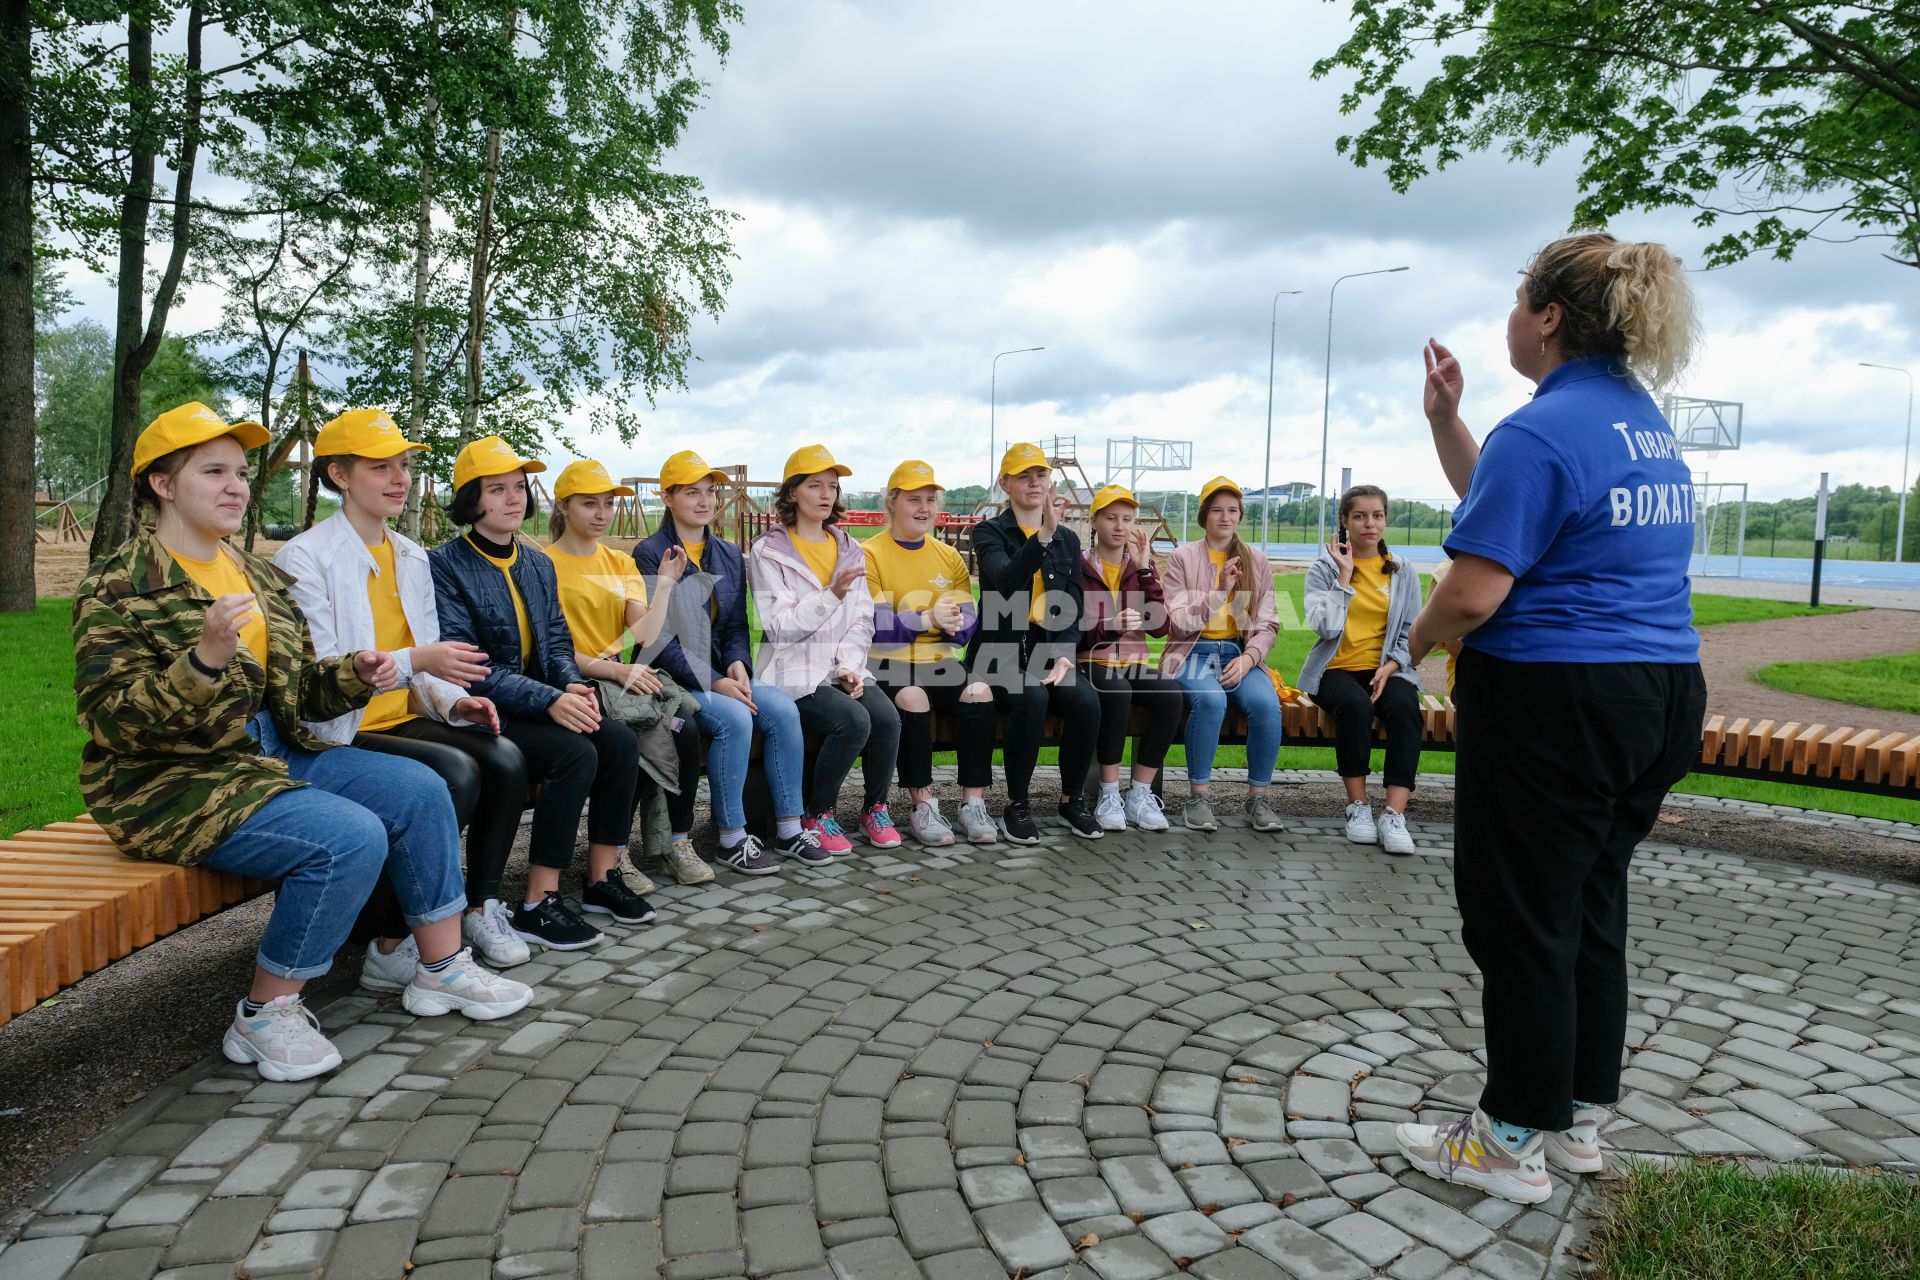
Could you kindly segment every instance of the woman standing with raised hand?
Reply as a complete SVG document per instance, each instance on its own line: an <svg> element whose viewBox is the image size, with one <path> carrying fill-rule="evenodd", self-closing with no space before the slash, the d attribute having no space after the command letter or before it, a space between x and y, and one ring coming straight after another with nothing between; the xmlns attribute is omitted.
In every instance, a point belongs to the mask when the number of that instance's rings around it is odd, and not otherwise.
<svg viewBox="0 0 1920 1280"><path fill-rule="evenodd" d="M871 666L876 683L892 697L901 720L898 772L914 803L909 825L916 839L928 847L949 847L956 838L933 791L931 717L936 710L955 718L958 738L958 778L963 800L957 815L962 835L972 844L996 844L1000 836L983 797L990 782L996 720L990 688L970 676L961 654L979 626L966 562L955 549L933 536L943 490L926 462L908 459L897 466L889 478L884 501L890 524L864 544L868 588L875 606L875 632Z"/></svg>
<svg viewBox="0 0 1920 1280"><path fill-rule="evenodd" d="M403 510L411 482L411 454L427 447L407 440L384 410L364 408L349 410L324 425L316 438L309 503L323 486L340 497L341 510L288 542L274 555L274 563L293 578L290 591L306 618L316 653L323 658L364 649L385 650L395 661L399 685L375 697L365 709L306 726L319 738L420 761L445 779L467 838L466 911L462 918L462 938L489 963L499 968L525 962L530 953L511 925L500 885L519 824L527 785L526 763L518 747L500 735L499 716L491 700L467 692L489 674L484 652L460 640L441 640L430 567L426 551L386 525ZM360 984L376 991L401 991L417 956L411 941L394 938L391 894L376 890L373 927L383 935L368 946Z"/></svg>
<svg viewBox="0 0 1920 1280"><path fill-rule="evenodd" d="M837 858L852 850L835 817L839 792L856 758L862 758L864 788L859 826L871 846L890 850L902 843L887 806L900 735L899 715L885 691L873 682L866 660L874 632L873 602L867 588L865 557L858 544L836 524L846 513L840 501L840 478L852 472L817 443L791 453L772 503L776 524L754 541L749 557L750 576L764 636L759 658L759 679L793 698L803 726L822 740L807 762L808 827L819 839L820 851Z"/></svg>
<svg viewBox="0 0 1920 1280"><path fill-rule="evenodd" d="M1212 764L1229 704L1247 717L1248 822L1255 831L1278 831L1283 825L1266 798L1282 739L1282 712L1277 690L1264 664L1279 631L1271 568L1263 552L1242 542L1237 531L1243 515L1243 491L1226 476L1217 476L1201 488L1199 509L1203 538L1179 547L1169 558L1164 589L1168 606L1170 639L1163 654L1163 670L1178 680L1189 700L1185 739L1190 798L1181 816L1188 830L1214 831L1218 824L1209 798Z"/></svg>
<svg viewBox="0 0 1920 1280"><path fill-rule="evenodd" d="M1532 399L1495 426L1481 451L1459 417L1460 365L1438 342L1427 346L1426 411L1450 479L1465 496L1445 545L1454 563L1411 629L1412 658L1459 637L1455 880L1464 942L1482 974L1488 1079L1476 1111L1449 1126L1399 1125L1395 1140L1416 1169L1525 1204L1551 1196L1547 1161L1570 1173L1599 1170L1601 1109L1617 1099L1627 1020L1628 866L1669 788L1685 774L1698 748L1706 698L1690 604L1691 474L1650 391L1668 384L1689 361L1695 336L1691 295L1678 262L1663 247L1595 233L1564 238L1539 250L1524 272L1506 328L1510 364L1538 387Z"/></svg>
<svg viewBox="0 0 1920 1280"><path fill-rule="evenodd" d="M777 874L777 853L811 865L829 860L815 832L803 826L805 749L799 713L788 693L752 677L745 560L741 549L711 532L728 474L710 466L696 453L687 449L670 456L662 466L659 483L666 512L659 529L635 547L635 559L643 575L657 575L671 550L679 548L690 564L669 601L666 637L650 660L673 677L701 705L695 724L711 741L706 761L712 810L719 832L720 862L745 875ZM744 798L752 736L757 728L764 736L763 761L776 815L774 849L746 830ZM695 788L687 784L669 806L675 847L690 841Z"/></svg>
<svg viewBox="0 0 1920 1280"><path fill-rule="evenodd" d="M551 543L543 550L555 567L560 604L575 645L575 661L583 675L640 698L663 693L661 674L648 664L627 661L630 648L655 646L665 623L671 592L689 564L683 551L672 549L661 560L651 603L634 557L600 541L613 520L617 498L635 496L632 487L615 484L605 467L594 460L577 460L563 469L554 486L555 508L550 523ZM677 786L683 791L697 787L700 760L698 730L688 715L677 730L659 729L670 734ZM715 875L694 850L689 839L669 844L664 859L679 884L709 883ZM651 892L651 885L629 863L622 869L639 893ZM648 739L642 736L642 766L646 766ZM659 755L666 757L666 741L661 739Z"/></svg>
<svg viewBox="0 0 1920 1280"><path fill-rule="evenodd" d="M645 923L655 913L614 871L630 835L638 770L638 745L627 726L603 718L593 687L585 682L575 662L573 638L559 604L556 573L550 560L520 543L518 535L530 503L527 474L545 470L544 463L519 457L499 436L487 436L465 446L455 460L449 520L469 529L429 553L443 634L476 645L486 653L490 672L474 691L492 699L502 712L503 732L525 755L529 778L541 784L532 819L527 892L511 910L512 925L523 940L559 950L581 949L602 938L559 894L562 873L573 861L582 810L587 809L588 864L581 905L624 924Z"/></svg>
<svg viewBox="0 0 1920 1280"><path fill-rule="evenodd" d="M1041 836L1029 808L1029 790L1049 712L1062 718L1059 815L1080 839L1100 839L1104 834L1081 794L1092 759L1099 722L1098 702L1091 686L1078 678L1075 661L1083 605L1079 542L1073 531L1061 524L1050 459L1035 443L1016 443L1004 453L998 478L1008 498L1007 508L973 528L973 544L981 584L980 625L968 663L975 678L987 684L1008 720L1003 755L1008 797L1001 828L1008 842L1035 845Z"/></svg>
<svg viewBox="0 0 1920 1280"><path fill-rule="evenodd" d="M283 572L225 541L241 527L250 492L246 450L267 443L266 430L251 422L229 424L205 405L190 402L156 418L135 442L133 469L136 509L153 513L157 522L105 557L77 590L74 609L77 711L89 738L82 750L80 785L91 813L128 857L216 869L279 882L250 987L223 1039L223 1054L274 1081L302 1080L332 1069L343 1060L299 998L306 981L325 973L377 880L393 884L420 957L401 997L404 1008L423 1016L458 1010L480 1020L504 1017L527 1005L531 988L484 970L460 944L461 889L457 822L446 784L426 766L334 745L311 734L302 722L331 720L360 708L398 678L392 657L373 648L318 660Z"/></svg>
<svg viewBox="0 0 1920 1280"><path fill-rule="evenodd" d="M1303 666L1299 687L1332 713L1336 728L1336 766L1347 796L1345 830L1349 842L1380 845L1388 854L1407 855L1417 851L1403 815L1415 785L1422 728L1418 674L1405 643L1421 602L1419 577L1412 565L1386 547L1387 496L1376 486L1359 485L1342 494L1337 509L1337 538L1318 553L1305 578L1304 596L1307 624L1319 637ZM1377 824L1365 791L1376 718L1386 727L1385 807Z"/></svg>
<svg viewBox="0 0 1920 1280"><path fill-rule="evenodd" d="M1082 560L1085 605L1079 652L1080 671L1098 693L1101 710L1097 753L1101 789L1094 816L1104 830L1123 831L1129 822L1143 830L1164 831L1169 825L1153 787L1180 721L1185 698L1178 682L1162 673L1152 660L1145 637L1167 635L1167 613L1147 530L1137 522L1138 501L1130 491L1118 484L1102 487L1091 501L1093 544ZM1119 768L1126 744L1130 713L1136 705L1144 711L1146 722L1134 741L1132 783L1123 800L1119 787Z"/></svg>

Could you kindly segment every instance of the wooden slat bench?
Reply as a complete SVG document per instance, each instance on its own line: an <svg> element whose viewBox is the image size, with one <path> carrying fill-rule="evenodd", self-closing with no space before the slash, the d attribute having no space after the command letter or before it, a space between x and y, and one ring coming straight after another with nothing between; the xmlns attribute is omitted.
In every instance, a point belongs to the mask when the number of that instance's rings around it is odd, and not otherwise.
<svg viewBox="0 0 1920 1280"><path fill-rule="evenodd" d="M272 888L272 884L214 870L132 860L121 853L97 824L83 818L23 832L0 842L0 1025L92 972L192 922Z"/></svg>

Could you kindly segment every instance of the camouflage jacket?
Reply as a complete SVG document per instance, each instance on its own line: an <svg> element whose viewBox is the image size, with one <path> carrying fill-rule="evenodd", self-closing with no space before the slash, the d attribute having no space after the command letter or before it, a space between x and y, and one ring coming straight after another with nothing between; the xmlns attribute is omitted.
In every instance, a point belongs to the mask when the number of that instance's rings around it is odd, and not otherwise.
<svg viewBox="0 0 1920 1280"><path fill-rule="evenodd" d="M206 681L188 661L212 597L183 571L151 532L142 531L96 566L76 592L73 622L78 720L90 737L82 752L80 785L90 812L126 855L189 866L200 861L278 792L297 786L283 761L261 754L246 725L263 708L271 714L283 742L311 750L329 748L300 722L329 720L366 704L374 691L354 673L351 654L321 661L315 657L304 618L287 589L291 579L267 560L233 549L266 614L268 655L264 669L244 644L217 680Z"/></svg>

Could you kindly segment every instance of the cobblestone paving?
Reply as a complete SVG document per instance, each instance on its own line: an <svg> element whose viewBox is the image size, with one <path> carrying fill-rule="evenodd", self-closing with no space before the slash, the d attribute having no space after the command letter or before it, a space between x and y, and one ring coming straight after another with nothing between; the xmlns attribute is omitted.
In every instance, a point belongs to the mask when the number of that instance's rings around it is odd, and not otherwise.
<svg viewBox="0 0 1920 1280"><path fill-rule="evenodd" d="M1477 982L1457 935L1446 828L1420 830L1425 856L1394 860L1340 842L1330 823L1301 820L1277 838L1229 825L1215 836L1075 842L1058 828L1040 848L861 856L819 872L662 891L662 920L589 952L545 954L515 973L540 984L536 1005L502 1023L410 1018L394 1002L348 997L323 1014L348 1062L329 1078L276 1085L215 1059L157 1092L80 1157L0 1258L0 1280L257 1277L286 1273L452 1280L558 1275L962 1280L972 1277L1365 1277L1537 1277L1569 1269L1595 1188L1558 1178L1548 1203L1530 1210L1428 1181L1392 1152L1395 1122L1470 1108L1480 1084ZM1606 1135L1619 1150L1669 1158L1694 1153L1915 1169L1920 1163L1920 975L1912 965L1920 891L1649 844L1637 864L1629 1091Z"/></svg>

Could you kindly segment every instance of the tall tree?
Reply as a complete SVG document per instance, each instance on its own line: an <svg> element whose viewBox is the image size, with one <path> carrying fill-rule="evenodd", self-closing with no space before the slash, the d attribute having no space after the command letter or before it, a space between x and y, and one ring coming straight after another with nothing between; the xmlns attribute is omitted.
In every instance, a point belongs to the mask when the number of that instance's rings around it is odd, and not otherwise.
<svg viewBox="0 0 1920 1280"><path fill-rule="evenodd" d="M1920 268L1920 0L1756 0L1738 5L1710 0L1613 0L1595 5L1553 0L1349 0L1355 25L1345 43L1314 66L1315 77L1351 73L1342 111L1370 111L1372 120L1337 146L1362 167L1379 161L1396 191L1474 150L1497 148L1511 158L1537 161L1578 140L1584 147L1575 225L1600 225L1627 209L1691 208L1696 225L1725 231L1706 251L1710 264L1726 264L1760 252L1787 259L1806 240L1877 240L1891 261Z"/></svg>
<svg viewBox="0 0 1920 1280"><path fill-rule="evenodd" d="M0 457L15 459L13 467L0 468L0 612L26 611L35 608L34 553L34 475L17 461L32 456L34 435L34 269L31 127L29 100L31 76L31 0L0 0Z"/></svg>

